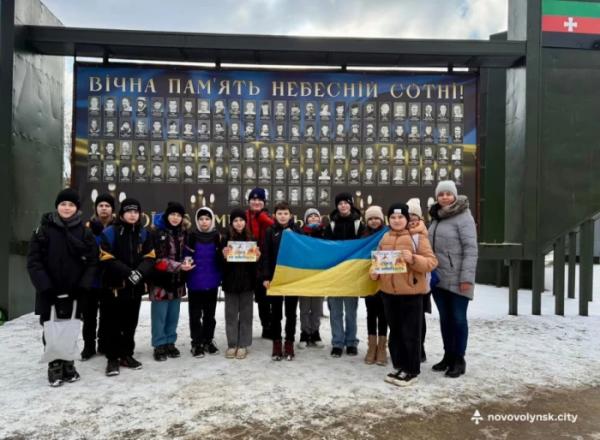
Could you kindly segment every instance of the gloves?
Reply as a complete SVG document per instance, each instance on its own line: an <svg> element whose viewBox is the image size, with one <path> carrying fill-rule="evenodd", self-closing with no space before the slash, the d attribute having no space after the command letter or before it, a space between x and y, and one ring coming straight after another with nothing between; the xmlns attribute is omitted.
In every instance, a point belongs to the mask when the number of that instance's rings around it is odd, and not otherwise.
<svg viewBox="0 0 600 440"><path fill-rule="evenodd" d="M134 286L138 284L142 279L143 278L142 274L138 271L136 270L132 270L128 278L128 281Z"/></svg>

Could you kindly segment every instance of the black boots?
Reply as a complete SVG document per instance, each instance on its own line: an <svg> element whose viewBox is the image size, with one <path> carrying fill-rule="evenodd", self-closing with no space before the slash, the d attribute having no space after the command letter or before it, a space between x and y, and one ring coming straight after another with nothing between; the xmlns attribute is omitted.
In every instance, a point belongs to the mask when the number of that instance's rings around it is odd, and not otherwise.
<svg viewBox="0 0 600 440"><path fill-rule="evenodd" d="M447 377L456 378L466 373L466 364L464 356L455 356L452 363L448 369L445 374Z"/></svg>
<svg viewBox="0 0 600 440"><path fill-rule="evenodd" d="M445 352L444 355L443 359L438 363L437 363L432 366L432 370L441 372L442 371L446 371L451 365L453 356L449 353Z"/></svg>

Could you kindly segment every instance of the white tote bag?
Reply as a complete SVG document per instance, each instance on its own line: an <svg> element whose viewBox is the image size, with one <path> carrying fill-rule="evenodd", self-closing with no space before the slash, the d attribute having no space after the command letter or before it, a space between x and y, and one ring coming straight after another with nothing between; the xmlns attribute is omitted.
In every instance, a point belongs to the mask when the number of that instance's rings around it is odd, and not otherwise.
<svg viewBox="0 0 600 440"><path fill-rule="evenodd" d="M43 324L44 339L46 344L44 352L42 356L42 362L51 362L58 359L69 361L76 360L79 356L78 338L81 330L81 321L76 319L77 301L73 301L73 309L71 319L57 319L55 306L51 305L51 312L50 319Z"/></svg>

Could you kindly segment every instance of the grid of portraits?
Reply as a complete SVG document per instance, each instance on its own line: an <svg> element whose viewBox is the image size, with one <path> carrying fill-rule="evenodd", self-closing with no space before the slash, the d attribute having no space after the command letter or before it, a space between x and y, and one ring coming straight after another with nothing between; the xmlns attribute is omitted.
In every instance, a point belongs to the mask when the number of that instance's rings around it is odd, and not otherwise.
<svg viewBox="0 0 600 440"><path fill-rule="evenodd" d="M371 101L350 103L332 100L304 100L208 99L192 97L90 96L88 100L88 182L125 183L227 184L229 205L239 205L257 184L266 188L272 201L288 200L292 206L329 206L335 187L433 186L440 180L452 179L460 186L463 180L464 103L460 102Z"/></svg>

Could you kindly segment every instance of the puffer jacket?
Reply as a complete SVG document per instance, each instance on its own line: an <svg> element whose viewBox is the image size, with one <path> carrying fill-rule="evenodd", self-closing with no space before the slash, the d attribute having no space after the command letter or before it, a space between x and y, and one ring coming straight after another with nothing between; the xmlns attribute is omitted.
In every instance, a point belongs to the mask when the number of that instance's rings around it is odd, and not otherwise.
<svg viewBox="0 0 600 440"><path fill-rule="evenodd" d="M185 255L193 258L195 267L188 274L186 283L189 291L202 291L216 288L221 284L222 278L222 270L223 263L221 237L219 233L216 229L214 212L206 207L202 207L196 211L196 230L190 234L188 241ZM211 226L207 232L201 231L198 219L198 213L201 209L209 211L212 216Z"/></svg>
<svg viewBox="0 0 600 440"><path fill-rule="evenodd" d="M181 270L188 233L186 225L182 223L178 227L174 228L168 224L168 220L163 215L160 219L160 221L155 223L152 233L156 255L156 260L150 282L149 297L150 301L158 301L178 299L186 295L185 283L186 273Z"/></svg>
<svg viewBox="0 0 600 440"><path fill-rule="evenodd" d="M57 302L57 297L67 293L69 301L77 299L92 287L98 264L98 249L92 232L85 227L81 219L81 214L77 213L72 219L64 220L54 211L43 215L39 226L33 234L29 246L29 250L27 258L27 268L33 285L36 291L35 314L44 316L49 315L51 306Z"/></svg>
<svg viewBox="0 0 600 440"><path fill-rule="evenodd" d="M409 230L405 229L401 231L395 231L391 230L385 233L378 246L378 250L384 251L401 250L408 250L413 253L413 264L407 264L407 272L395 274L382 274L378 276L380 290L388 294L407 295L421 295L426 294L429 290L426 277L427 272L431 272L437 265L437 260L431 248L429 241L426 237L420 237L417 247L411 236Z"/></svg>
<svg viewBox="0 0 600 440"><path fill-rule="evenodd" d="M465 196L459 195L455 203L442 209L437 203L432 206L430 214L433 219L429 229L429 238L439 263L436 271L439 278L438 287L463 296L473 300L475 277L478 255L477 235L475 223L470 211L468 200ZM459 287L462 282L471 284L469 291L461 293Z"/></svg>

